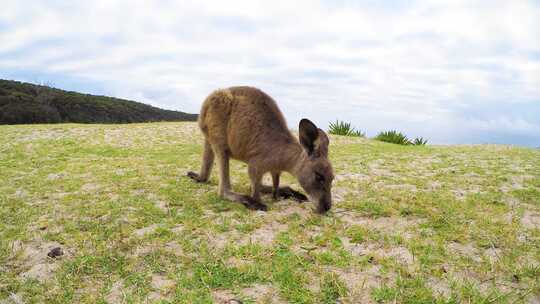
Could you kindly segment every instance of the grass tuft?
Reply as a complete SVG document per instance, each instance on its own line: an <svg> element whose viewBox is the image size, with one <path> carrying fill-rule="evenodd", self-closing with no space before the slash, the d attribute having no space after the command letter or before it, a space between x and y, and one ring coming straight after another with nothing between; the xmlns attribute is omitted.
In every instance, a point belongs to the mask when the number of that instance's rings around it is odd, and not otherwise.
<svg viewBox="0 0 540 304"><path fill-rule="evenodd" d="M392 131L384 131L379 133L374 139L377 140L389 143L397 144L402 145L410 145L412 144L406 135L402 134L402 133L395 130L390 130Z"/></svg>
<svg viewBox="0 0 540 304"><path fill-rule="evenodd" d="M365 137L365 133L352 127L351 123L337 120L334 122L329 124L329 129L328 131L330 134L346 136L359 137Z"/></svg>

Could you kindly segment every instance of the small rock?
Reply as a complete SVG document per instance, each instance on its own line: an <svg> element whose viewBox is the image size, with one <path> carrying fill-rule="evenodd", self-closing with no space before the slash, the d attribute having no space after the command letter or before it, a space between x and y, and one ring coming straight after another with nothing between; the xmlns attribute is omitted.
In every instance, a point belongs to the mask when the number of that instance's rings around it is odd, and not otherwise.
<svg viewBox="0 0 540 304"><path fill-rule="evenodd" d="M62 249L60 247L56 247L49 251L50 252L46 255L49 256L51 258L56 258L63 255L64 254Z"/></svg>

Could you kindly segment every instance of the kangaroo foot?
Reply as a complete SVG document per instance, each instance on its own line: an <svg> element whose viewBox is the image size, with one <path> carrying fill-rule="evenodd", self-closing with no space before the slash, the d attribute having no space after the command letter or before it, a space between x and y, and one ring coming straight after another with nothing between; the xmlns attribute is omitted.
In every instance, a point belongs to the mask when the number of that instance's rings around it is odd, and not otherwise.
<svg viewBox="0 0 540 304"><path fill-rule="evenodd" d="M241 203L247 208L252 210L256 210L267 211L268 209L268 207L264 204L256 200L249 196L242 196L240 200Z"/></svg>
<svg viewBox="0 0 540 304"><path fill-rule="evenodd" d="M298 202L302 202L307 201L307 197L303 194L287 186L285 187L280 187L279 189L278 196L284 199L288 199L290 198Z"/></svg>
<svg viewBox="0 0 540 304"><path fill-rule="evenodd" d="M206 180L202 180L199 175L199 174L196 173L192 171L188 171L186 175L196 182L201 183L206 182Z"/></svg>

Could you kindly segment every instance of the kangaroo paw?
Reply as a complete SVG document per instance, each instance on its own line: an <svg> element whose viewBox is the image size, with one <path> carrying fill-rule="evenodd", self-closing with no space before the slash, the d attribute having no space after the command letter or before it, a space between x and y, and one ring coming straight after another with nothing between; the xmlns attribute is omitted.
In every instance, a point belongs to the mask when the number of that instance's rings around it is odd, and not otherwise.
<svg viewBox="0 0 540 304"><path fill-rule="evenodd" d="M199 174L196 173L192 171L188 171L186 175L190 178L196 182L200 183L201 182L206 182L202 180L201 181Z"/></svg>
<svg viewBox="0 0 540 304"><path fill-rule="evenodd" d="M283 187L279 189L279 194L282 198L286 199L291 198L299 202L302 202L307 201L307 197L303 194L287 186L288 187Z"/></svg>
<svg viewBox="0 0 540 304"><path fill-rule="evenodd" d="M296 201L302 203L300 202L304 202L308 200L307 196L300 192L293 190L292 191L293 193L292 198Z"/></svg>
<svg viewBox="0 0 540 304"><path fill-rule="evenodd" d="M242 198L242 202L240 202L249 209L254 210L268 211L268 207L264 204L260 202L257 201L249 196L243 196Z"/></svg>

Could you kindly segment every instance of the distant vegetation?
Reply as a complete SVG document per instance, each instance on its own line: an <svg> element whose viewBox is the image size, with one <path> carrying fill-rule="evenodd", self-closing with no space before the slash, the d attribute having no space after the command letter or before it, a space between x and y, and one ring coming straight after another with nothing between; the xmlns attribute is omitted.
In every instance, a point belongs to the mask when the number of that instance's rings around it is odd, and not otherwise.
<svg viewBox="0 0 540 304"><path fill-rule="evenodd" d="M422 137L418 137L413 140L409 140L406 135L402 133L395 130L381 132L373 139L384 142L397 144L404 145L414 145L421 146L426 145L428 141ZM328 133L336 135L349 136L361 137L365 137L365 133L355 129L349 122L337 120L329 124L329 128Z"/></svg>
<svg viewBox="0 0 540 304"><path fill-rule="evenodd" d="M412 141L407 138L407 136L402 133L395 130L390 130L392 131L387 131L381 132L373 139L377 140L390 143L404 145L425 145L427 144L427 140L421 137L418 138L418 137L413 140Z"/></svg>
<svg viewBox="0 0 540 304"><path fill-rule="evenodd" d="M329 134L348 136L361 137L365 137L365 133L364 133L359 130L355 130L355 128L351 126L351 124L347 122L336 120L336 122L330 123L329 126Z"/></svg>
<svg viewBox="0 0 540 304"><path fill-rule="evenodd" d="M427 143L427 139L422 138L424 137L419 137L418 139L418 137L414 139L412 143L414 145L426 145Z"/></svg>
<svg viewBox="0 0 540 304"><path fill-rule="evenodd" d="M197 119L197 114L190 114L182 112L161 109L138 102L115 98L70 92L46 86L7 80L0 80L0 124L60 123L64 122L81 123L128 123L162 121L193 121Z"/></svg>

